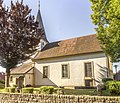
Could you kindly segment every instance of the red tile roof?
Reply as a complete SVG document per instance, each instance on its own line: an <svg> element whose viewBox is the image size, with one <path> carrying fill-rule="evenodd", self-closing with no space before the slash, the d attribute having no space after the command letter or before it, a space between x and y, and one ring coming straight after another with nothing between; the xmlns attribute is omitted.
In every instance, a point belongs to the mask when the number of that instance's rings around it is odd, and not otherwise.
<svg viewBox="0 0 120 103"><path fill-rule="evenodd" d="M68 56L82 54L90 53L99 52L103 52L97 39L96 34L92 34L94 35L83 36L83 37L74 38L66 40L59 41L55 42L49 43L43 48L41 52L39 52L33 60L43 59L57 57Z"/></svg>

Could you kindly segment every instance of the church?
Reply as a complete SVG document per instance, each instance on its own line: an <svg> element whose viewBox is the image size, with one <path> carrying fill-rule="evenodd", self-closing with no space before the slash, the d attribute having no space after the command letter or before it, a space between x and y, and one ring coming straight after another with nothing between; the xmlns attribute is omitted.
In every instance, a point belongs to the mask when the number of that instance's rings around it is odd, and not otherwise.
<svg viewBox="0 0 120 103"><path fill-rule="evenodd" d="M39 48L35 56L33 56L30 60L15 68L11 69L9 83L10 87L16 85L20 87L30 85L35 87L40 86L51 86L69 88L84 88L93 87L97 86L98 83L101 83L102 78L112 77L112 64L109 57L107 57L101 48L96 36L96 34L89 35L75 38L70 38L70 39L53 42L49 43L46 36L42 19L40 11L39 7L36 19L39 23L39 26L44 32L41 39L39 44Z"/></svg>

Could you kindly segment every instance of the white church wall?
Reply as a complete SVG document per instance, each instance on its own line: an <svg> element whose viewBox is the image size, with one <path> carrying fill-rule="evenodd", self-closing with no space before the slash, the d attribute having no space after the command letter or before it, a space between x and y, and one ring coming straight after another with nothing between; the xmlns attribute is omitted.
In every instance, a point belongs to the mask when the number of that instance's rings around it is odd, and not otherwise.
<svg viewBox="0 0 120 103"><path fill-rule="evenodd" d="M84 63L89 62L93 62L94 67L93 74L94 75L93 79L95 79L94 84L92 85L96 86L98 84L98 80L100 82L102 78L107 76L107 73L102 71L103 70L105 70L104 67L107 67L107 58L106 58L104 53L92 53L94 54L79 55L73 56L69 56L57 58L50 59L40 60L39 61L35 63L35 69L36 67L35 74L35 85L48 85L65 86L85 86L85 80L84 82L85 76ZM65 79L66 78L62 78L62 72L61 65L64 64L68 64L70 72L70 77ZM43 66L49 66L49 74L48 78L43 78L42 73L43 75Z"/></svg>

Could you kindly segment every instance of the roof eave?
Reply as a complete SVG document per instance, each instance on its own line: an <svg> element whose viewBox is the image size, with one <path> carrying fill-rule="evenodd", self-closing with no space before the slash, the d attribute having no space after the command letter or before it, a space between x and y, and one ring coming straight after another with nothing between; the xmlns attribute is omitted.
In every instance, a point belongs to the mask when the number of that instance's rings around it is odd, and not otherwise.
<svg viewBox="0 0 120 103"><path fill-rule="evenodd" d="M47 59L54 58L63 57L67 56L80 55L88 54L95 53L104 53L102 50L101 51L91 52L86 53L74 54L69 55L57 56L51 57L39 58L35 58L37 59L33 58L32 61L36 62L35 61Z"/></svg>

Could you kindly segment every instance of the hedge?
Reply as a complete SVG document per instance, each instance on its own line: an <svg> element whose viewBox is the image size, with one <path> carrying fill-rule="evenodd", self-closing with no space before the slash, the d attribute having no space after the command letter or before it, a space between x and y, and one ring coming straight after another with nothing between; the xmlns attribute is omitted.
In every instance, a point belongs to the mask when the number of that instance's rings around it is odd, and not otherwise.
<svg viewBox="0 0 120 103"><path fill-rule="evenodd" d="M40 88L40 92L43 94L53 94L54 90L54 87L52 86L41 86Z"/></svg>
<svg viewBox="0 0 120 103"><path fill-rule="evenodd" d="M33 87L25 87L27 88L22 88L22 93L33 93Z"/></svg>
<svg viewBox="0 0 120 103"><path fill-rule="evenodd" d="M108 90L111 94L112 95L120 95L120 81L108 81L106 84L107 91Z"/></svg>
<svg viewBox="0 0 120 103"><path fill-rule="evenodd" d="M5 90L5 92L15 93L15 87L6 87Z"/></svg>
<svg viewBox="0 0 120 103"><path fill-rule="evenodd" d="M33 88L33 93L38 94L40 94L40 88Z"/></svg>

